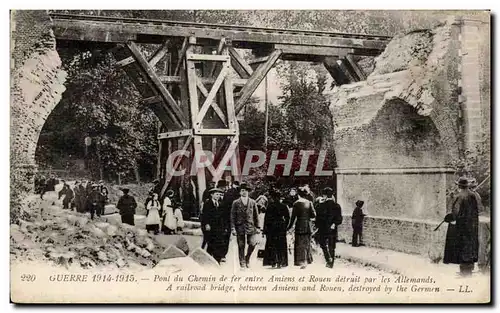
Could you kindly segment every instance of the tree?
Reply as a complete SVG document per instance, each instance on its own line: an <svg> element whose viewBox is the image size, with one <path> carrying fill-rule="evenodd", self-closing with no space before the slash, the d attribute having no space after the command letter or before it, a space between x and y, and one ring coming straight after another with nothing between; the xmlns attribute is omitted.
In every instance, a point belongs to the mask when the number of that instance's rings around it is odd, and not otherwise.
<svg viewBox="0 0 500 313"><path fill-rule="evenodd" d="M46 158L56 150L58 154L65 155L71 154L83 158L83 144L85 136L90 136L93 140L90 149L90 163L94 164L92 173L94 178L99 178L99 167L104 176L114 179L119 175L126 176L133 176L138 165L154 167L156 160L157 147L156 132L156 118L149 109L139 104L140 97L136 89L124 72L116 69L114 65L115 61L111 55L76 49L72 51L66 51L65 69L68 73L67 88L60 102L54 111L49 117L42 131L41 140L37 153L38 160Z"/></svg>

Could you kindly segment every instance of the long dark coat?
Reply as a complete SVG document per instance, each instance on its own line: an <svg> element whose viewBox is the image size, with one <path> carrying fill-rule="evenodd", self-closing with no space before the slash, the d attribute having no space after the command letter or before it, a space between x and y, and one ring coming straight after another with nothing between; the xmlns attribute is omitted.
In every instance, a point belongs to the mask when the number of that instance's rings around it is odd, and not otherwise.
<svg viewBox="0 0 500 313"><path fill-rule="evenodd" d="M332 230L331 228L332 224L339 225L342 223L343 219L340 205L332 199L328 199L316 205L316 226L320 234L329 235L337 235L337 227Z"/></svg>
<svg viewBox="0 0 500 313"><path fill-rule="evenodd" d="M311 233L312 235L311 219L316 216L312 203L306 199L298 199L293 205L292 214L288 228L291 229L295 223L294 257L294 265L301 265L307 262L309 264L313 262L311 247Z"/></svg>
<svg viewBox="0 0 500 313"><path fill-rule="evenodd" d="M205 202L201 218L201 226L205 236L206 236L208 246L206 251L218 261L225 256L227 247L227 235L230 230L230 226L225 215L226 215L220 202L217 208L211 198ZM205 231L207 223L210 227L210 231Z"/></svg>
<svg viewBox="0 0 500 313"><path fill-rule="evenodd" d="M263 265L273 265L288 266L288 249L286 237L286 231L290 218L289 211L286 205L275 200L271 200L268 205L265 215L264 222L264 227L263 231L266 236L266 242L263 260Z"/></svg>
<svg viewBox="0 0 500 313"><path fill-rule="evenodd" d="M137 206L136 199L132 196L127 194L120 197L116 207L120 212L121 215L129 215L133 216L135 213Z"/></svg>
<svg viewBox="0 0 500 313"><path fill-rule="evenodd" d="M453 200L451 215L456 224L449 223L447 232L443 263L462 264L478 262L478 251L479 247L478 238L478 227L479 223L478 214L478 205L476 197L473 192L464 189Z"/></svg>

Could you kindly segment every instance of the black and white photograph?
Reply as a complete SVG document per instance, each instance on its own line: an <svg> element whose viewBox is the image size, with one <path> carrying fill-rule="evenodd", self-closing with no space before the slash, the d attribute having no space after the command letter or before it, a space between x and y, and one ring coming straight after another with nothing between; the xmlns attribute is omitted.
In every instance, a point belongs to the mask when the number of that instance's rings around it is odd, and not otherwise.
<svg viewBox="0 0 500 313"><path fill-rule="evenodd" d="M225 303L229 304L294 303L356 304L361 303L462 303L485 304L491 303L491 184L491 12L487 10L169 10L167 2L162 10L10 10L10 297L12 303Z"/></svg>

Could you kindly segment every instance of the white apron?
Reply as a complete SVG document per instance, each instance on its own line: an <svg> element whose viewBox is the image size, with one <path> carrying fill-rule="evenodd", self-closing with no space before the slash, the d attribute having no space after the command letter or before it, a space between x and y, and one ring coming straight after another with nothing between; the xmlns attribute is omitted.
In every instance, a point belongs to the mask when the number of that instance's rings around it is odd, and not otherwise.
<svg viewBox="0 0 500 313"><path fill-rule="evenodd" d="M171 201L169 198L165 198L163 206L164 222L164 226L171 230L175 230L177 225L172 206Z"/></svg>
<svg viewBox="0 0 500 313"><path fill-rule="evenodd" d="M152 200L148 202L147 206L148 214L146 220L146 225L161 225L161 221L159 213L160 205L158 201L154 201Z"/></svg>

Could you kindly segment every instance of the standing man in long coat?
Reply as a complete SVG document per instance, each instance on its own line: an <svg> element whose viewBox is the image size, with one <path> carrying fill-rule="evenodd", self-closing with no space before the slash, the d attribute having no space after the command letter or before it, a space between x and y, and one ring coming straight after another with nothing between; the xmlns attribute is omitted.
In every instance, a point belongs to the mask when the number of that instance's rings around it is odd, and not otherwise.
<svg viewBox="0 0 500 313"><path fill-rule="evenodd" d="M201 226L206 238L207 244L207 253L211 255L219 263L221 263L222 259L225 255L226 236L229 231L229 226L224 216L224 212L220 202L223 192L221 189L216 188L212 188L209 192L211 198L205 202L201 218Z"/></svg>
<svg viewBox="0 0 500 313"><path fill-rule="evenodd" d="M460 272L461 276L470 276L474 267L474 263L478 261L478 251L479 247L478 238L478 227L479 223L478 212L478 203L475 194L469 188L469 180L465 177L461 177L456 183L459 189L459 193L454 198L451 208L452 211L445 216L445 221L449 223L446 238L444 257L443 263L459 264Z"/></svg>
<svg viewBox="0 0 500 313"><path fill-rule="evenodd" d="M343 218L342 217L341 206L334 200L332 188L326 187L323 191L325 198L317 204L316 213L316 225L318 229L320 245L323 251L327 267L333 268L335 256L335 251L338 232L338 227L342 222Z"/></svg>
<svg viewBox="0 0 500 313"><path fill-rule="evenodd" d="M258 242L258 236L260 232L258 225L258 210L256 202L248 196L251 189L245 182L240 185L240 198L233 202L231 210L231 215L230 217L232 234L237 238L239 261L241 268L249 268L250 258ZM245 254L246 242L248 246L246 256Z"/></svg>
<svg viewBox="0 0 500 313"><path fill-rule="evenodd" d="M127 188L123 188L122 190L123 194L120 198L118 202L116 207L117 207L119 211L121 216L122 222L131 225L135 225L134 216L136 211L137 205L135 198L133 196L129 195L129 189Z"/></svg>
<svg viewBox="0 0 500 313"><path fill-rule="evenodd" d="M228 226L230 224L230 218L232 206L233 202L239 198L239 191L236 187L232 187L227 189L222 197L221 202L223 213L223 217ZM229 230L226 234L225 239L222 262L225 262L227 253L228 253L231 233ZM234 182L237 183L238 188L240 183Z"/></svg>

